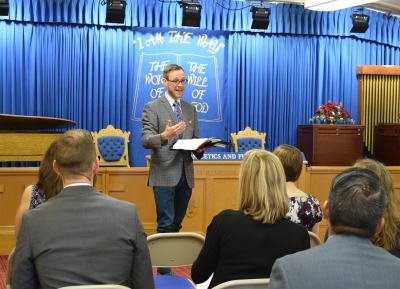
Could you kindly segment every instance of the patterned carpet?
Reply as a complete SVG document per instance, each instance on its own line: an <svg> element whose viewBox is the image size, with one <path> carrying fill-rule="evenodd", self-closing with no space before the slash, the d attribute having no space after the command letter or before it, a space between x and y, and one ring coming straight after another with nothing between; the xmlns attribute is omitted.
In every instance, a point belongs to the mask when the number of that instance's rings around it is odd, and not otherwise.
<svg viewBox="0 0 400 289"><path fill-rule="evenodd" d="M0 256L0 289L5 289L6 276L7 262L8 256Z"/></svg>
<svg viewBox="0 0 400 289"><path fill-rule="evenodd" d="M174 275L183 276L190 279L191 277L191 266L183 266L185 267L180 267L172 268L172 274ZM153 274L156 274L156 268L153 268Z"/></svg>
<svg viewBox="0 0 400 289"><path fill-rule="evenodd" d="M173 268L173 272L177 275L182 276L184 276L190 279L191 277L191 266L186 266L184 267L178 267L174 269Z"/></svg>
<svg viewBox="0 0 400 289"><path fill-rule="evenodd" d="M7 262L8 256L0 256L0 289L5 289L6 277ZM173 268L172 270L174 275L184 276L188 278L190 278L190 276L191 266L184 266L186 267L181 267ZM153 267L153 271L154 275L156 273L156 269L154 268Z"/></svg>

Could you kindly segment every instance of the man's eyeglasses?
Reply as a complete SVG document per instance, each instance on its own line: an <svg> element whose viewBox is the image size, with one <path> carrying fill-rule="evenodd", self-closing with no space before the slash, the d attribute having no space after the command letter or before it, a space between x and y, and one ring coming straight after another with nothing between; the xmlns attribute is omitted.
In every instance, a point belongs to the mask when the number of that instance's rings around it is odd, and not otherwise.
<svg viewBox="0 0 400 289"><path fill-rule="evenodd" d="M165 79L168 81L174 84L175 85L181 84L182 85L186 85L188 81L188 79L178 80L173 80Z"/></svg>

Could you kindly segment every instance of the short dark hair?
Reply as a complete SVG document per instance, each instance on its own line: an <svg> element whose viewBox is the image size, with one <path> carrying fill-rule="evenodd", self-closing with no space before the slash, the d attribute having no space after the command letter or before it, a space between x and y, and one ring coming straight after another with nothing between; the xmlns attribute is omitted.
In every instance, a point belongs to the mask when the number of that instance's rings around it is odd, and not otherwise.
<svg viewBox="0 0 400 289"><path fill-rule="evenodd" d="M286 182L293 182L297 181L300 176L302 170L303 162L303 157L301 151L295 147L287 144L282 144L276 148L273 152L280 160L283 166L286 178Z"/></svg>
<svg viewBox="0 0 400 289"><path fill-rule="evenodd" d="M84 176L90 179L91 175L92 166L96 158L95 148L91 134L87 131L82 129L75 129L64 132L57 140L55 154L55 159L61 175L70 177L77 176Z"/></svg>
<svg viewBox="0 0 400 289"><path fill-rule="evenodd" d="M180 66L176 64L171 64L167 66L166 66L163 71L163 78L168 79L169 73L172 71L179 70L183 70L184 72L184 69Z"/></svg>
<svg viewBox="0 0 400 289"><path fill-rule="evenodd" d="M331 184L328 200L329 214L329 221L334 232L338 234L355 234L362 235L366 237L372 237L379 222L383 214L386 204L386 193L384 189L381 185L379 177L372 171L368 169L354 167L345 170L334 178Z"/></svg>

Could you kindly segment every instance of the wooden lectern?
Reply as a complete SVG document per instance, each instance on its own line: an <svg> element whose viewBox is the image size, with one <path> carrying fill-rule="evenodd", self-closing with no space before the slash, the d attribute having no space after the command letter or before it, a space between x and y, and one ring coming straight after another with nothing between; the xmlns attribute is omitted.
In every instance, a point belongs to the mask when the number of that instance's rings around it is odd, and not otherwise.
<svg viewBox="0 0 400 289"><path fill-rule="evenodd" d="M389 123L387 124L379 124L374 127L374 158L388 166L400 166L400 124Z"/></svg>
<svg viewBox="0 0 400 289"><path fill-rule="evenodd" d="M308 125L298 125L298 147L305 155L307 161L310 166L350 166L358 159L363 157L364 148L363 139L363 135L365 126L361 125L339 125L317 124L312 124Z"/></svg>

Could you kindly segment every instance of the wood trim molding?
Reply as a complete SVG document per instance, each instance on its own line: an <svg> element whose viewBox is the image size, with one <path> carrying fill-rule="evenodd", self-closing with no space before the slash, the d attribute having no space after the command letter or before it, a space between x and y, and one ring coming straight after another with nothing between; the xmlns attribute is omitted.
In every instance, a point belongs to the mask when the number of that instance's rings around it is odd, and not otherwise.
<svg viewBox="0 0 400 289"><path fill-rule="evenodd" d="M362 75L370 74L373 75L400 75L400 66L396 66L374 65L359 65L361 66L357 66L356 71L357 76Z"/></svg>

